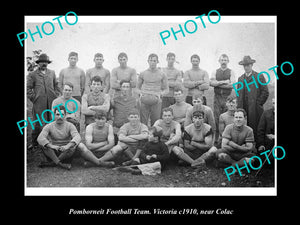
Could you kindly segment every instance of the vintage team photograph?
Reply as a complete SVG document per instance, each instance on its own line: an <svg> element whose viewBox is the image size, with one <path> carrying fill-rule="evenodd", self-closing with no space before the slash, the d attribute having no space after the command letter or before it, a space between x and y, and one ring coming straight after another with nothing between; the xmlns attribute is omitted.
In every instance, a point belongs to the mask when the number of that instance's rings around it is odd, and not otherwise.
<svg viewBox="0 0 300 225"><path fill-rule="evenodd" d="M204 16L199 19L197 15L175 16L84 16L73 14L55 19L59 16L25 16L25 31L30 30L22 42L25 50L25 82L24 87L25 117L17 123L20 135L24 135L25 174L25 194L32 195L189 195L276 195L276 160L272 151L276 144L276 78L270 68L276 66L276 16L223 16L214 12L210 16Z"/></svg>

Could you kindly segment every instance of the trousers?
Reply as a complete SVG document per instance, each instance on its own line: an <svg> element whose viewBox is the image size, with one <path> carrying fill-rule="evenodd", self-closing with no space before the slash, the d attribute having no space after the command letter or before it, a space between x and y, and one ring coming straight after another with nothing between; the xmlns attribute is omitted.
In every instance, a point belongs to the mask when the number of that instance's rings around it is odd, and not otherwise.
<svg viewBox="0 0 300 225"><path fill-rule="evenodd" d="M145 104L141 102L140 105L140 114L141 122L145 124L146 125L148 125L149 119L150 117L150 121L151 127L159 118L160 120L161 111L162 101L160 98L157 103L152 105Z"/></svg>

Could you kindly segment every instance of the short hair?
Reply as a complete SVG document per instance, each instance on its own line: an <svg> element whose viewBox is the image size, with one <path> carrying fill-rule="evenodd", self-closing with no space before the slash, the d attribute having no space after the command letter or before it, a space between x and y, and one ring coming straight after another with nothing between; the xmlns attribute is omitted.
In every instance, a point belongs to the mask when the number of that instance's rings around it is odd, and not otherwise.
<svg viewBox="0 0 300 225"><path fill-rule="evenodd" d="M243 112L244 117L245 117L246 119L247 115L246 111L242 108L237 108L234 113L239 112Z"/></svg>
<svg viewBox="0 0 300 225"><path fill-rule="evenodd" d="M154 57L156 57L158 62L158 55L154 53L152 53L148 56L148 60L149 60Z"/></svg>
<svg viewBox="0 0 300 225"><path fill-rule="evenodd" d="M229 61L229 58L227 54L222 54L219 58L219 59L222 58L227 58Z"/></svg>
<svg viewBox="0 0 300 225"><path fill-rule="evenodd" d="M130 115L136 115L140 116L140 115L139 111L135 108L131 109L127 114L128 118Z"/></svg>
<svg viewBox="0 0 300 225"><path fill-rule="evenodd" d="M194 105L192 109L192 114L196 111L202 111L202 106L198 105Z"/></svg>
<svg viewBox="0 0 300 225"><path fill-rule="evenodd" d="M194 95L193 93L192 99L194 100L200 98L203 102L204 98L204 94L200 93L195 93Z"/></svg>
<svg viewBox="0 0 300 225"><path fill-rule="evenodd" d="M55 115L56 113L56 111L64 111L65 116L67 113L66 108L62 105L57 106L59 107L55 107L53 112L54 112Z"/></svg>
<svg viewBox="0 0 300 225"><path fill-rule="evenodd" d="M192 117L199 117L201 114L203 118L204 116L204 111L202 110L195 110L194 112L193 110Z"/></svg>
<svg viewBox="0 0 300 225"><path fill-rule="evenodd" d="M72 88L73 91L74 85L70 82L68 81L64 83L64 86L67 85Z"/></svg>
<svg viewBox="0 0 300 225"><path fill-rule="evenodd" d="M158 137L158 140L160 140L163 134L163 130L159 127L153 126L149 128L149 132L153 132L152 133L154 137Z"/></svg>
<svg viewBox="0 0 300 225"><path fill-rule="evenodd" d="M184 92L183 88L179 85L176 85L174 88L174 92L173 90L174 93L177 92L181 91L183 94Z"/></svg>
<svg viewBox="0 0 300 225"><path fill-rule="evenodd" d="M192 62L192 58L197 58L200 62L200 58L199 55L195 54L193 54L190 59Z"/></svg>
<svg viewBox="0 0 300 225"><path fill-rule="evenodd" d="M167 54L167 58L174 57L176 57L174 53L170 52Z"/></svg>
<svg viewBox="0 0 300 225"><path fill-rule="evenodd" d="M107 119L107 113L103 110L97 110L94 116L95 119L100 119L104 117Z"/></svg>
<svg viewBox="0 0 300 225"><path fill-rule="evenodd" d="M91 85L93 81L96 82L101 82L102 85L102 81L100 76L97 75L91 78Z"/></svg>
<svg viewBox="0 0 300 225"><path fill-rule="evenodd" d="M94 55L94 59L97 57L102 57L103 59L103 54L101 53L97 53Z"/></svg>
<svg viewBox="0 0 300 225"><path fill-rule="evenodd" d="M124 57L128 59L128 57L126 53L122 52L120 54L119 52L118 59Z"/></svg>
<svg viewBox="0 0 300 225"><path fill-rule="evenodd" d="M123 83L127 83L131 84L129 80L122 79L120 82L120 86L122 86Z"/></svg>
<svg viewBox="0 0 300 225"><path fill-rule="evenodd" d="M167 107L162 109L162 115L163 113L164 112L171 112L173 116L173 109L171 107Z"/></svg>
<svg viewBox="0 0 300 225"><path fill-rule="evenodd" d="M74 52L70 52L68 58L72 57L70 56L74 56L78 57L78 53Z"/></svg>
<svg viewBox="0 0 300 225"><path fill-rule="evenodd" d="M237 97L232 95L230 95L226 98L226 102L232 102L232 101L237 99Z"/></svg>

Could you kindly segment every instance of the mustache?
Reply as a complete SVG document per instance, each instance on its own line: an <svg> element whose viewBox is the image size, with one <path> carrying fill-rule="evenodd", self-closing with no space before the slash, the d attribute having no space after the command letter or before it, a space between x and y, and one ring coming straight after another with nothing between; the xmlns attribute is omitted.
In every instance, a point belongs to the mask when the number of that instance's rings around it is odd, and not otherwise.
<svg viewBox="0 0 300 225"><path fill-rule="evenodd" d="M47 66L47 64L42 64L41 63L40 68L46 68Z"/></svg>

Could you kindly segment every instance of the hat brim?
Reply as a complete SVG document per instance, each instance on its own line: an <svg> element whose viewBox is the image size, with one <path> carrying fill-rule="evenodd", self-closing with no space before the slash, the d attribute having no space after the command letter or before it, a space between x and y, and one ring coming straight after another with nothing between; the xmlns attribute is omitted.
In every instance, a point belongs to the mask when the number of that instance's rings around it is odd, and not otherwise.
<svg viewBox="0 0 300 225"><path fill-rule="evenodd" d="M256 62L257 61L252 59L249 61L241 61L240 60L239 65L245 65L252 64Z"/></svg>
<svg viewBox="0 0 300 225"><path fill-rule="evenodd" d="M44 62L51 63L53 61L45 60L38 60L34 62L37 62L35 63Z"/></svg>

